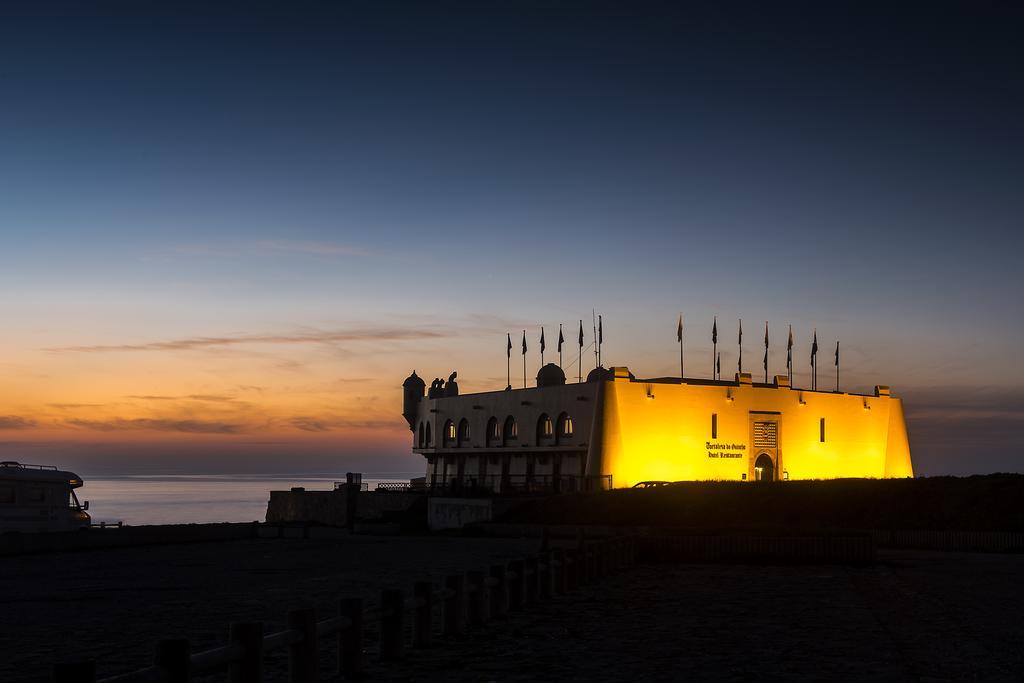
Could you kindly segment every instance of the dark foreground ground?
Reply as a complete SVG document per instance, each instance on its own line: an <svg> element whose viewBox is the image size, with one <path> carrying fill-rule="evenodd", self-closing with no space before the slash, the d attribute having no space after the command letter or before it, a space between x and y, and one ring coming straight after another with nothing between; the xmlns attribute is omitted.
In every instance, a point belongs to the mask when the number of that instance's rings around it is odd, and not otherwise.
<svg viewBox="0 0 1024 683"><path fill-rule="evenodd" d="M410 652L405 664L376 665L370 652L369 679L491 681L519 680L764 679L1019 680L1024 676L1024 590L1024 555L966 554L886 550L875 566L642 565L545 605L536 606L426 650ZM101 677L148 665L156 639L184 634L197 649L222 644L230 620L264 620L277 629L289 607L332 605L339 595L361 594L373 600L384 585L407 587L418 578L435 578L535 551L537 540L348 537L340 540L254 540L0 559L0 681L47 680L51 660L92 654L99 660ZM268 681L283 678L282 657L268 660Z"/></svg>

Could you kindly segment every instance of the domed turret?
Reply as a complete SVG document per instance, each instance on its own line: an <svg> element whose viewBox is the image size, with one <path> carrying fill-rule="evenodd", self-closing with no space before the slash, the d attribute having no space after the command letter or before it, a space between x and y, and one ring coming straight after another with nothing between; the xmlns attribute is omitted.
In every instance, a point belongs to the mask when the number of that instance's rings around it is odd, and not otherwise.
<svg viewBox="0 0 1024 683"><path fill-rule="evenodd" d="M601 366L592 370L587 376L587 382L604 381L612 381L616 376L623 377L622 371L627 373L630 381L635 381L635 375L625 367L615 368L606 368ZM617 369L620 374L615 374Z"/></svg>
<svg viewBox="0 0 1024 683"><path fill-rule="evenodd" d="M411 429L414 429L418 403L422 400L425 388L425 383L414 371L403 383L403 415L409 424Z"/></svg>
<svg viewBox="0 0 1024 683"><path fill-rule="evenodd" d="M564 385L566 382L565 374L559 366L553 363L548 363L539 370L536 378L538 387Z"/></svg>

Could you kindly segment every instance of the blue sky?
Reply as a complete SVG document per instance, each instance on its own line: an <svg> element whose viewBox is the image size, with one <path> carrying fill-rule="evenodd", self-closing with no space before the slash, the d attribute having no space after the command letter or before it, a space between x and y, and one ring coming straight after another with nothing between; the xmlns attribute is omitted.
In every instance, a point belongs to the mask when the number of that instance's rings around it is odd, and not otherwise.
<svg viewBox="0 0 1024 683"><path fill-rule="evenodd" d="M433 377L457 365L467 387L486 389L503 380L504 331L574 323L597 307L607 322L606 359L652 375L673 372L675 316L683 310L693 366L710 365L709 327L715 313L730 344L738 317L745 320L747 364L758 367L764 320L773 327L773 368L783 366L785 325L794 324L801 364L815 326L825 348L842 339L847 388L860 391L885 382L907 397L916 454L930 473L1022 468L1022 408L1020 222L1024 200L1020 17L966 4L916 10L871 4L673 7L662 3L523 4L498 8L478 3L223 4L113 3L6 6L0 13L0 236L0 308L3 312L0 412L36 425L0 433L9 450L49 442L71 456L83 438L96 449L118 445L115 425L130 425L132 453L159 452L164 435L141 427L177 423L187 404L155 417L124 395L223 395L243 386L266 386L246 408L290 452L344 443L353 423L371 420L357 447L407 463L396 387L413 366ZM61 433L69 418L44 408L73 394L105 431ZM315 445L290 439L283 426L298 415L333 424ZM108 348L228 337L245 343L142 351ZM202 455L238 450L210 436L186 447ZM735 364L735 348L723 345L723 373ZM984 456L961 452L984 441ZM337 337L358 329L363 341ZM424 331L416 340L393 332Z"/></svg>

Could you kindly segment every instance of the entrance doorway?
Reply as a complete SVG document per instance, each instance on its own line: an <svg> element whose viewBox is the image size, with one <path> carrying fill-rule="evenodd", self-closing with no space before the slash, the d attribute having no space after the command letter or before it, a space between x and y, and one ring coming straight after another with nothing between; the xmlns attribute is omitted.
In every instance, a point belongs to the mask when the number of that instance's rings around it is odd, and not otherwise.
<svg viewBox="0 0 1024 683"><path fill-rule="evenodd" d="M774 465L770 456L766 453L762 453L757 458L754 465L755 481L774 481Z"/></svg>

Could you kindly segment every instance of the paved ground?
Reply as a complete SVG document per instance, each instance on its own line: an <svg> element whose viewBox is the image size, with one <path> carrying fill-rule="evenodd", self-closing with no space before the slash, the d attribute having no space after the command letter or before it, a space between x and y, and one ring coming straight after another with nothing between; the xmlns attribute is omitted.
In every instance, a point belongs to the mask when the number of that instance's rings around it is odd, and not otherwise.
<svg viewBox="0 0 1024 683"><path fill-rule="evenodd" d="M100 677L121 673L151 664L155 642L160 638L188 637L196 650L225 644L229 621L264 620L268 629L281 629L289 608L334 606L339 596L359 596L376 601L382 587L410 588L414 580L433 579L521 556L538 548L537 540L520 540L350 536L339 540L272 539L146 547L0 559L0 681L48 681L53 659L97 658ZM281 661L270 661L270 672L280 672Z"/></svg>
<svg viewBox="0 0 1024 683"><path fill-rule="evenodd" d="M410 653L402 665L370 664L370 679L459 681L751 679L1014 680L1024 679L1023 556L899 551L882 553L878 564L870 567L710 565L641 566L551 603L494 622L457 640ZM332 604L340 594L375 596L383 585L409 586L413 580L479 567L536 550L536 540L349 538L338 541L268 540L0 559L0 681L47 680L50 660L93 654L101 663L101 675L120 673L149 663L155 639L185 634L197 648L222 644L228 620L262 619L277 627L289 607ZM268 663L269 680L283 677L282 659L274 656Z"/></svg>
<svg viewBox="0 0 1024 683"><path fill-rule="evenodd" d="M565 602L538 607L472 634L453 646L415 654L402 670L375 668L374 676L411 680L500 681L549 680L752 680L1021 680L1024 676L1024 623L1020 617L1024 594L1018 587L1024 574L1024 556L897 552L883 554L880 564L868 568L717 565L643 566L572 595Z"/></svg>

